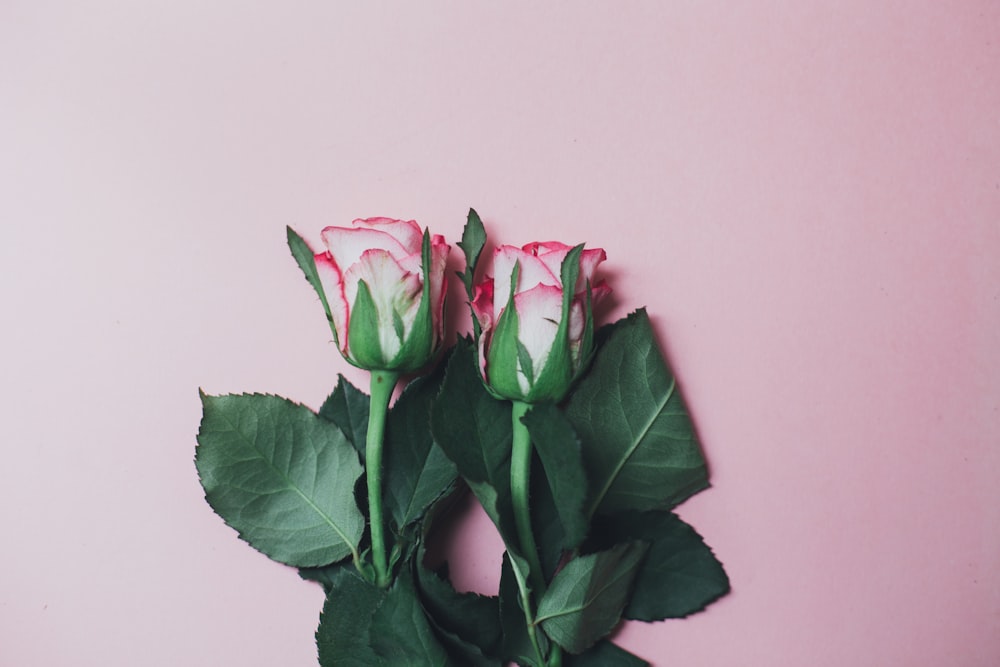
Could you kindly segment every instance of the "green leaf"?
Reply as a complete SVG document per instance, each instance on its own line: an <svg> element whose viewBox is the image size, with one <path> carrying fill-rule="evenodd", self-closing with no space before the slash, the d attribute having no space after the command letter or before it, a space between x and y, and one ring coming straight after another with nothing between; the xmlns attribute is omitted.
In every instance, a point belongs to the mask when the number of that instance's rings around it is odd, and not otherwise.
<svg viewBox="0 0 1000 667"><path fill-rule="evenodd" d="M485 389L478 373L475 349L470 339L464 338L459 340L447 365L443 384L431 411L431 429L434 439L450 460L454 462L460 475L464 478L500 531L507 544L517 544L510 493L510 461L512 442L511 403L494 399Z"/></svg>
<svg viewBox="0 0 1000 667"><path fill-rule="evenodd" d="M611 632L619 621L639 565L648 548L645 544L635 542L618 545L609 550L572 559L556 575L539 603L536 619L550 638L571 653L580 653Z"/></svg>
<svg viewBox="0 0 1000 667"><path fill-rule="evenodd" d="M352 570L344 569L334 574L331 588L326 600L316 635L320 667L391 667L397 665L412 665L418 667L444 667L451 664L444 649L437 640L423 613L409 571L403 571L389 590L380 589L365 581Z"/></svg>
<svg viewBox="0 0 1000 667"><path fill-rule="evenodd" d="M346 569L350 570L356 574L357 570L350 561L341 561L326 566L297 568L299 575L303 580L316 582L320 584L327 595L330 592L343 575L341 571Z"/></svg>
<svg viewBox="0 0 1000 667"><path fill-rule="evenodd" d="M537 656L529 637L523 607L521 585L527 586L527 562L520 559L520 573L516 572L512 563L521 558L515 555L512 562L511 553L505 552L503 556L499 593L499 603L502 634L501 657L507 661L514 661L523 665L537 665ZM549 645L544 634L538 633L541 651L547 652Z"/></svg>
<svg viewBox="0 0 1000 667"><path fill-rule="evenodd" d="M418 564L415 566L420 597L429 620L443 639L443 643L456 663L473 667L500 667L500 660L494 656L499 654L502 638L500 621L499 598L469 593L458 593L447 579L447 569L441 577Z"/></svg>
<svg viewBox="0 0 1000 667"><path fill-rule="evenodd" d="M276 396L255 394L212 397L202 394L203 413L195 461L210 505L244 540L273 559L292 566L317 566L331 563L351 555L356 556L365 521L354 500L353 487L363 472L358 457L338 427L320 418L308 408Z"/></svg>
<svg viewBox="0 0 1000 667"><path fill-rule="evenodd" d="M334 390L319 409L319 416L333 422L339 427L353 447L359 453L362 463L364 463L370 404L369 396L354 386L341 375L338 375L338 382Z"/></svg>
<svg viewBox="0 0 1000 667"><path fill-rule="evenodd" d="M435 443L430 431L430 411L444 376L444 363L432 375L419 378L409 383L389 414L386 426L383 487L385 508L398 530L422 518L428 507L452 488L457 478L456 467Z"/></svg>
<svg viewBox="0 0 1000 667"><path fill-rule="evenodd" d="M536 405L522 418L531 436L532 442L540 460L553 497L558 500L556 507L563 527L565 543L561 545L566 549L573 549L581 543L587 532L588 523L584 508L587 492L587 481L581 455L581 446L571 424L558 408L551 405Z"/></svg>
<svg viewBox="0 0 1000 667"><path fill-rule="evenodd" d="M533 472L529 492L532 529L535 537L544 580L549 581L562 562L565 551L564 545L569 543L559 512L559 505L546 478L541 469L541 464L536 455L532 465Z"/></svg>
<svg viewBox="0 0 1000 667"><path fill-rule="evenodd" d="M582 654L576 655L569 654L564 656L563 667L649 667L649 663L607 640L601 640Z"/></svg>
<svg viewBox="0 0 1000 667"><path fill-rule="evenodd" d="M365 581L352 568L342 568L333 574L329 583L328 594L324 605L316 635L320 667L383 667L387 664L376 654L371 645L371 627L375 612L384 601L387 593Z"/></svg>
<svg viewBox="0 0 1000 667"><path fill-rule="evenodd" d="M591 489L589 513L611 513L624 510L668 509L708 486L706 466L688 414L673 376L657 346L654 334L644 309L638 311L601 331L599 345L591 370L581 381L568 400L566 413L580 438Z"/></svg>
<svg viewBox="0 0 1000 667"><path fill-rule="evenodd" d="M642 514L626 513L605 517L595 525L595 533L600 534L603 544L641 539L650 544L649 552L636 577L634 592L624 612L626 618L645 621L656 621L668 618L680 618L701 610L730 590L730 583L722 565L697 532L672 512L647 512Z"/></svg>
<svg viewBox="0 0 1000 667"><path fill-rule="evenodd" d="M411 665L415 667L443 667L451 664L444 649L437 640L419 602L410 572L404 569L400 574L373 616L370 631L373 651L383 660L385 665Z"/></svg>
<svg viewBox="0 0 1000 667"><path fill-rule="evenodd" d="M473 291L475 271L482 250L485 245L487 236L482 222L477 212L470 208L465 226L463 230L462 239L457 245L461 248L465 257L465 271L458 274L462 280L468 297L471 301L473 297Z"/></svg>

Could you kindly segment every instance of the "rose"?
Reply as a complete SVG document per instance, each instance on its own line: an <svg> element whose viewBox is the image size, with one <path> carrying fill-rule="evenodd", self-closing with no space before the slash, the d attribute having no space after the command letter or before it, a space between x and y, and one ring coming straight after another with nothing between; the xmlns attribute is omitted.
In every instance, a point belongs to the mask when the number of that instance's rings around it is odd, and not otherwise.
<svg viewBox="0 0 1000 667"><path fill-rule="evenodd" d="M443 312L446 289L445 266L450 249L443 237L421 230L415 221L404 221L385 218L355 219L351 228L331 226L322 230L322 238L328 250L314 255L314 262L322 288L321 294L337 345L347 361L361 368L406 373L416 371L428 363L440 347L443 337Z"/></svg>
<svg viewBox="0 0 1000 667"><path fill-rule="evenodd" d="M595 269L607 256L603 249L584 250L582 245L573 248L557 242L534 242L522 247L502 246L495 249L494 264L495 279L489 278L476 286L472 307L482 329L479 339L479 357L482 376L488 388L498 397L527 403L558 402L566 395L572 382L586 366L593 349L593 325L592 302L611 292L605 281L593 284Z"/></svg>

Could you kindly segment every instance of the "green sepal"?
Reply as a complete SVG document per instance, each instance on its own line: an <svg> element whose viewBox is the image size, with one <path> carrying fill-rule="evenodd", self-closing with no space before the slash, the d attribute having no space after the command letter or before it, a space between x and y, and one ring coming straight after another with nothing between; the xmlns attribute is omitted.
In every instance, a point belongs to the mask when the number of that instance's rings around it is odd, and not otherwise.
<svg viewBox="0 0 1000 667"><path fill-rule="evenodd" d="M286 231L287 242L293 257L304 274L307 281L314 289L318 295L322 304L336 344L339 348L338 335L333 320L332 313L315 264L314 253L305 240L288 225Z"/></svg>
<svg viewBox="0 0 1000 667"><path fill-rule="evenodd" d="M463 282L468 298L472 300L474 292L474 276L481 252L485 245L487 237L481 218L475 210L470 208L465 226L463 230L462 240L456 244L463 252L465 259L465 272L456 272Z"/></svg>
<svg viewBox="0 0 1000 667"><path fill-rule="evenodd" d="M515 263L510 278L511 283L507 302L498 320L487 349L487 383L495 395L514 400L524 399L524 393L518 381L519 353L519 320L515 305L515 294L518 284L520 269L520 263Z"/></svg>
<svg viewBox="0 0 1000 667"><path fill-rule="evenodd" d="M563 289L561 317L553 343L545 364L524 400L531 403L546 402L559 402L564 398L573 380L573 366L569 338L569 330L570 316L576 283L579 273L580 257L584 246L580 244L571 249L563 260L560 272Z"/></svg>
<svg viewBox="0 0 1000 667"><path fill-rule="evenodd" d="M387 365L383 355L380 339L380 327L379 314L368 285L362 279L358 284L357 295L354 302L351 306L348 330L348 353L352 362L357 366L364 369L385 369Z"/></svg>
<svg viewBox="0 0 1000 667"><path fill-rule="evenodd" d="M423 234L421 267L423 284L420 303L409 336L404 340L398 353L388 364L386 369L404 373L415 372L427 364L436 352L433 316L431 312L431 255L429 230L425 229Z"/></svg>

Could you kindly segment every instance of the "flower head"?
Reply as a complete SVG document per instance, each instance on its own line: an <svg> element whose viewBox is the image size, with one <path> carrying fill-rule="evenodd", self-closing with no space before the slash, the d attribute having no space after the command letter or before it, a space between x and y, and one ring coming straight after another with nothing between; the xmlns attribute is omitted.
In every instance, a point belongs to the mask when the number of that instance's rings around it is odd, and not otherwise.
<svg viewBox="0 0 1000 667"><path fill-rule="evenodd" d="M446 289L445 265L450 248L441 236L422 231L416 222L381 218L355 219L350 227L326 227L321 235L327 250L313 256L337 344L345 359L360 368L409 372L419 369L429 361L440 347L443 337L443 312Z"/></svg>
<svg viewBox="0 0 1000 667"><path fill-rule="evenodd" d="M573 381L589 360L593 345L592 302L611 292L605 281L593 284L595 269L607 257L603 249L584 250L582 246L572 247L556 242L534 242L522 247L502 246L495 249L494 266L495 279L489 278L476 287L472 307L482 328L479 340L479 353L482 376L490 390L500 397L527 402L557 402L564 397Z"/></svg>

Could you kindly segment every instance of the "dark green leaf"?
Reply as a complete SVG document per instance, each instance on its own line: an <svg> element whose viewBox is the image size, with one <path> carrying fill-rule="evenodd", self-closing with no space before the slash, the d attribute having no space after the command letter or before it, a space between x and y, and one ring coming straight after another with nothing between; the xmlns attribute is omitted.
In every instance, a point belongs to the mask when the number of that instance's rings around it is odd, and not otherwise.
<svg viewBox="0 0 1000 667"><path fill-rule="evenodd" d="M659 350L645 310L640 310L601 332L601 339L591 370L581 381L569 399L566 413L580 438L591 487L590 512L611 513L623 510L644 510L668 508L681 502L694 493L707 487L707 469L689 417L675 381Z"/></svg>
<svg viewBox="0 0 1000 667"><path fill-rule="evenodd" d="M532 526L545 581L549 581L560 564L564 555L564 545L568 543L563 525L559 515L559 503L553 495L552 491L540 467L540 463L536 455L531 468L539 473L532 476L529 494Z"/></svg>
<svg viewBox="0 0 1000 667"><path fill-rule="evenodd" d="M642 514L626 513L603 518L594 528L605 543L640 540L650 544L649 552L636 577L634 592L624 612L626 618L647 621L684 617L700 610L729 591L730 584L723 567L697 532L673 513L665 512L647 512Z"/></svg>
<svg viewBox="0 0 1000 667"><path fill-rule="evenodd" d="M586 534L588 523L584 508L587 491L587 481L581 457L581 446L571 424L558 408L551 405L536 405L522 418L529 431L535 450L538 454L553 497L559 501L555 504L563 527L565 542L563 548L572 549L579 545Z"/></svg>
<svg viewBox="0 0 1000 667"><path fill-rule="evenodd" d="M411 665L419 667L444 667L450 665L447 655L435 636L424 615L408 571L403 571L389 590L382 590L363 580L352 570L346 568L334 574L316 635L321 667L390 667L398 665Z"/></svg>
<svg viewBox="0 0 1000 667"><path fill-rule="evenodd" d="M303 406L273 395L252 395L202 396L204 413L198 437L196 463L210 506L249 543L275 560L293 566L320 566L356 554L365 523L354 499L353 488L362 471L356 452L352 449L340 429Z"/></svg>
<svg viewBox="0 0 1000 667"><path fill-rule="evenodd" d="M430 411L444 376L444 361L434 374L414 380L407 387L391 410L387 419L384 456L384 502L386 510L398 530L420 519L433 502L451 489L457 477L455 466L435 443L430 431Z"/></svg>
<svg viewBox="0 0 1000 667"><path fill-rule="evenodd" d="M503 637L501 655L505 660L518 662L523 665L534 665L538 663L536 653L529 638L525 616L521 600L521 585L526 583L527 563L522 560L521 567L523 571L521 575L516 575L509 552L503 555L499 593L500 618ZM543 633L537 633L542 652L548 652L548 642Z"/></svg>
<svg viewBox="0 0 1000 667"><path fill-rule="evenodd" d="M371 625L370 636L373 650L383 660L385 665L405 665L417 667L442 667L450 664L447 654L437 639L425 616L417 596L410 572L404 569L387 593L382 603L375 612Z"/></svg>
<svg viewBox="0 0 1000 667"><path fill-rule="evenodd" d="M321 407L319 411L320 416L335 423L341 430L355 449L364 463L370 404L369 396L355 387L341 375L338 375L338 383L334 390Z"/></svg>
<svg viewBox="0 0 1000 667"><path fill-rule="evenodd" d="M512 443L511 403L496 400L487 393L478 374L475 348L468 339L460 339L447 366L444 382L431 411L431 429L435 440L472 489L508 544L517 544L510 495L510 459Z"/></svg>
<svg viewBox="0 0 1000 667"><path fill-rule="evenodd" d="M618 545L606 551L579 557L569 561L556 575L539 604L536 618L550 638L571 653L580 653L611 632L620 620L622 610L628 598L636 572L647 548L644 543L627 543Z"/></svg>
<svg viewBox="0 0 1000 667"><path fill-rule="evenodd" d="M451 655L459 664L471 667L499 667L500 661L495 656L499 655L502 638L500 621L499 598L480 595L473 593L458 593L447 580L447 573L442 577L426 569L421 565L416 565L418 584L422 603L430 621L443 639L443 643Z"/></svg>
<svg viewBox="0 0 1000 667"><path fill-rule="evenodd" d="M342 570L346 569L350 570L356 574L356 570L353 564L349 561L341 561L330 565L319 567L298 568L299 577L307 581L313 581L319 583L328 595L330 592L342 575Z"/></svg>
<svg viewBox="0 0 1000 667"><path fill-rule="evenodd" d="M386 597L386 592L361 579L352 568L342 568L330 578L328 592L316 634L320 667L383 667L387 664L372 649L370 631L374 614Z"/></svg>
<svg viewBox="0 0 1000 667"><path fill-rule="evenodd" d="M577 655L565 654L563 663L564 667L649 667L649 663L607 640L601 640L582 654Z"/></svg>

